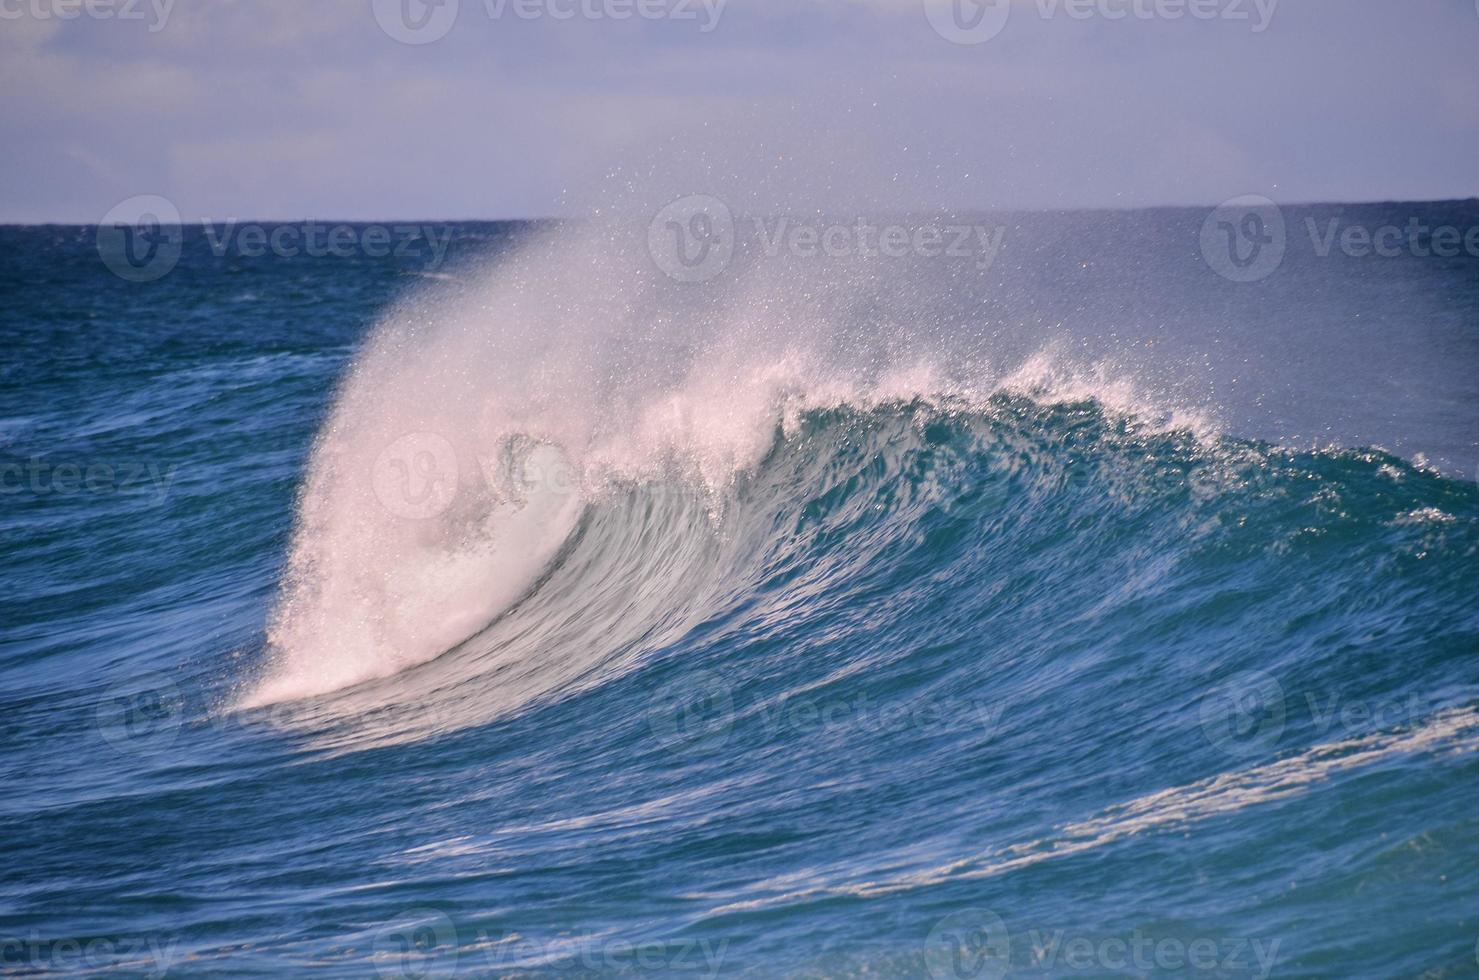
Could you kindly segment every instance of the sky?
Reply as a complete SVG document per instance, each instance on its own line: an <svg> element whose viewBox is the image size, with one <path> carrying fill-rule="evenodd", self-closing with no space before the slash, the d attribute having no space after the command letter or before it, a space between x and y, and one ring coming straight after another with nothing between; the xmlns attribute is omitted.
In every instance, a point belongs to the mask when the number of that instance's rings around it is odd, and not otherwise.
<svg viewBox="0 0 1479 980"><path fill-rule="evenodd" d="M1479 196L1479 0L435 0L47 0L0 0L0 222L97 222L121 201L142 193L166 197L186 220L526 218L588 213L650 181L701 192L712 182L747 188L753 206L950 208L1205 205L1252 193L1283 202L1435 199Z"/></svg>

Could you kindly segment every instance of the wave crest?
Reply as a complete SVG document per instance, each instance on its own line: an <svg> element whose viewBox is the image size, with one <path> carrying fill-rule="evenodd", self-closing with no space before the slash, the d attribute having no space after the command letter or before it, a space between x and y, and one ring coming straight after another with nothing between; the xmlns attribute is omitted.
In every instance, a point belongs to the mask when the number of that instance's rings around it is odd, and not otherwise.
<svg viewBox="0 0 1479 980"><path fill-rule="evenodd" d="M1054 348L993 367L972 336L942 339L941 331L878 316L876 298L884 279L848 268L763 264L727 288L694 290L664 278L633 244L606 228L551 230L498 262L483 282L415 296L394 311L360 354L317 441L301 495L290 560L269 626L269 655L263 677L240 703L252 706L327 694L428 662L480 632L528 593L568 541L587 505L618 487L669 482L698 492L712 521L742 475L754 472L781 433L795 432L807 413L919 401L940 409L983 409L1002 391L1028 392L1045 401L1095 400L1150 427L1183 428L1212 440L1218 429L1207 413L1161 406L1119 366L1077 365Z"/></svg>

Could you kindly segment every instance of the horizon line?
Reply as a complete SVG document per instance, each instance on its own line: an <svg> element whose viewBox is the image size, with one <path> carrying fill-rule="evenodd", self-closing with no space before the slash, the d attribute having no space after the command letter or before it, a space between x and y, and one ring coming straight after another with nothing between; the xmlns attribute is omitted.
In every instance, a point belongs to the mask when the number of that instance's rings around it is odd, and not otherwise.
<svg viewBox="0 0 1479 980"><path fill-rule="evenodd" d="M450 224L499 223L545 223L590 220L595 216L589 214L560 216L476 217L394 217L364 218L306 216L294 218L254 216L229 216L218 219L208 218L167 224L179 227L222 222L296 224L311 222L329 224L381 224L438 222ZM1109 205L1041 207L997 206L962 208L950 213L944 209L916 210L901 209L887 210L880 209L873 213L905 215L917 214L1009 212L1031 214L1077 213L1090 212L1125 213L1164 210L1203 210L1219 208L1226 201L1214 203L1118 206ZM1420 198L1379 198L1364 200L1319 199L1302 201L1274 201L1279 207L1316 207L1389 204L1394 205L1419 205L1479 203L1479 194L1464 197ZM94 227L97 221L47 220L0 220L0 227Z"/></svg>

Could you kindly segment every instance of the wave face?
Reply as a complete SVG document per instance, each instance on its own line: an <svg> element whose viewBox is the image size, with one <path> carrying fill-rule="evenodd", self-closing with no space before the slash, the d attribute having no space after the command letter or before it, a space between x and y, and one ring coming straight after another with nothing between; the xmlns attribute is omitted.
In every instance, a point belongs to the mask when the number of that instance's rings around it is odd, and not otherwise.
<svg viewBox="0 0 1479 980"><path fill-rule="evenodd" d="M827 408L778 392L742 455L724 441L719 474L668 445L618 469L605 458L596 484L571 461L589 459L519 433L477 477L492 475L507 496L478 498L488 509L406 521L380 506L375 533L339 542L332 534L364 520L304 524L273 634L281 658L246 706L339 692L314 708L349 719L374 716L351 740L403 741L482 724L532 704L570 696L650 661L678 655L702 662L775 647L777 676L814 678L773 696L781 702L854 673L878 682L900 668L913 677L929 661L968 649L976 668L1018 677L1034 665L1062 683L1118 657L1139 666L1119 684L1174 668L1193 699L1208 680L1233 667L1257 681L1284 657L1297 661L1346 635L1384 636L1394 611L1465 634L1474 569L1455 565L1447 582L1432 578L1429 550L1472 554L1475 490L1378 451L1299 451L1204 434L1083 400L1004 390L980 400L958 396L849 398ZM702 707L710 684L728 701L734 687L693 664L701 679L683 695ZM1181 663L1190 643L1220 654L1213 662ZM969 697L948 709L991 713L993 700ZM331 577L342 574L373 587L356 594ZM1283 649L1290 622L1302 623L1296 650ZM352 557L317 565L340 548Z"/></svg>
<svg viewBox="0 0 1479 980"><path fill-rule="evenodd" d="M19 376L55 395L44 412L0 386L6 452L44 438L77 460L150 460L161 444L177 452L137 494L11 494L6 526L15 534L0 681L7 843L25 856L0 888L0 939L106 941L79 972L314 972L330 976L692 975L962 977L1156 974L1247 977L1469 975L1475 966L1479 777L1479 487L1466 475L1368 445L1257 438L1221 398L1188 398L1206 376L1184 358L1078 342L1039 323L994 329L973 284L906 264L740 260L735 274L694 289L653 269L640 238L589 226L459 231L462 259L430 280L385 258L363 267L266 257L246 271L260 300L236 302L237 272L190 265L150 302L37 249L77 290L0 310L0 329L64 303L115 305L125 325L107 344L60 324ZM1087 216L1082 233L1175 246L1124 257L1172 283L1201 216ZM1447 447L1468 445L1448 386L1425 408ZM1332 260L1289 272L1314 296L1360 276ZM1256 363L1242 325L1205 334L1205 349ZM197 340L199 317L241 325L207 352ZM1100 287L1040 302L1090 307ZM1401 275L1442 284L1442 270L1423 265ZM85 531L95 554L64 544Z"/></svg>
<svg viewBox="0 0 1479 980"><path fill-rule="evenodd" d="M737 286L692 294L659 273L612 226L580 226L529 241L490 278L395 312L359 357L318 440L302 494L288 575L268 634L275 656L267 675L240 703L248 707L325 694L432 660L477 633L529 592L575 529L583 511L627 487L661 484L700 494L715 526L722 524L736 490L776 448L778 435L795 437L819 411L920 402L951 412L983 410L996 392L1015 391L1049 399L1093 399L1111 408L1210 437L1216 423L1204 412L1162 409L1124 370L1108 362L1076 363L1049 346L1003 368L972 343L901 321L879 307L889 285L870 266L839 263L820 268L761 260ZM720 569L691 569L709 578Z"/></svg>

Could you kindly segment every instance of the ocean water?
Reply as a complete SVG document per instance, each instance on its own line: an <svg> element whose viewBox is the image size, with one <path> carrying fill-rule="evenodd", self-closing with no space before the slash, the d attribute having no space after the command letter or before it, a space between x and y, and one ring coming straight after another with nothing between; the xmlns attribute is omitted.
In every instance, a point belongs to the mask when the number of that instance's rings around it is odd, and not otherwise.
<svg viewBox="0 0 1479 980"><path fill-rule="evenodd" d="M977 215L958 220L1001 233L990 255L816 253L738 218L734 254L694 275L661 261L661 225L431 223L403 249L264 255L187 228L177 263L156 279L114 273L94 227L0 228L0 683L1 971L7 974L425 976L1475 976L1479 964L1479 256L1434 254L1405 230L1388 256L1319 248L1306 229L1479 225L1476 202L1285 208L1286 254L1254 281L1207 251L1204 210Z"/></svg>

